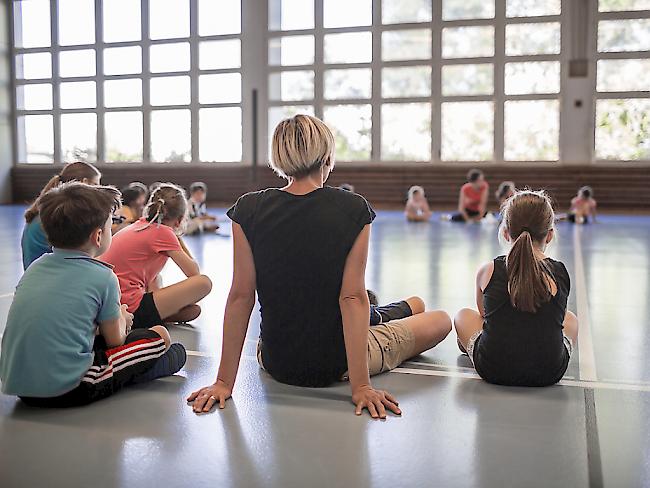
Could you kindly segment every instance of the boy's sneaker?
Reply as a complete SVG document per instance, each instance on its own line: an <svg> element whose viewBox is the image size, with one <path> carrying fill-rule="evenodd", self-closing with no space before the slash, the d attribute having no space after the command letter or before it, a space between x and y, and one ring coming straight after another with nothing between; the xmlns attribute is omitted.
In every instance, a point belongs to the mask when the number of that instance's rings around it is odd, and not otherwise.
<svg viewBox="0 0 650 488"><path fill-rule="evenodd" d="M170 347L155 363L151 369L134 378L133 381L135 384L142 383L165 377L170 376L178 372L184 365L187 359L187 354L184 346L179 343L173 343Z"/></svg>

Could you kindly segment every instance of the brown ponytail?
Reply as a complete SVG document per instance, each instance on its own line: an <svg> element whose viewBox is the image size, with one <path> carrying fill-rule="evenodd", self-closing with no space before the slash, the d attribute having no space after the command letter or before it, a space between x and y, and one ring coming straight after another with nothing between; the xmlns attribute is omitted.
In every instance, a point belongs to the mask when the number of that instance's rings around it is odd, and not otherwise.
<svg viewBox="0 0 650 488"><path fill-rule="evenodd" d="M550 284L553 275L546 262L536 257L536 248L544 243L549 232L553 229L554 221L554 214L550 200L544 192L522 191L517 193L507 201L503 209L503 226L513 240L511 249L507 257L507 272L510 295L512 305L519 310L532 313L536 312L541 305L549 301L552 295Z"/></svg>
<svg viewBox="0 0 650 488"><path fill-rule="evenodd" d="M39 214L38 205L40 197L61 184L71 181L82 181L85 179L101 178L101 173L91 164L84 162L73 162L64 166L63 170L58 174L51 178L41 191L39 195L26 211L24 217L27 223L32 222Z"/></svg>

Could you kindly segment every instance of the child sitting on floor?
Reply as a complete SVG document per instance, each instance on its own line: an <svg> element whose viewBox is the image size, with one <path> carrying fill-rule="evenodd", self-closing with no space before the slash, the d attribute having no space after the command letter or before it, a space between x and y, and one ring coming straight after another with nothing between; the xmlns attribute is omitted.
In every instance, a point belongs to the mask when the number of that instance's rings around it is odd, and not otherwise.
<svg viewBox="0 0 650 488"><path fill-rule="evenodd" d="M520 191L507 201L503 209L503 221L498 235L511 245L508 256L499 256L479 269L476 279L476 296L478 311L465 309L456 314L455 323L459 347L467 354L481 377L491 383L516 386L543 386L555 384L564 376L578 333L577 317L566 309L570 287L570 278L564 264L547 257L544 253L547 246L554 238L554 214L550 200L544 192Z"/></svg>
<svg viewBox="0 0 650 488"><path fill-rule="evenodd" d="M122 196L122 207L115 213L115 217L113 221L112 230L113 234L134 222L142 216L142 212L147 199L148 189L145 185L139 182L133 182L121 190Z"/></svg>
<svg viewBox="0 0 650 488"><path fill-rule="evenodd" d="M196 319L200 314L200 308L196 303L209 294L212 285L208 277L200 274L199 266L186 249L177 235L185 224L187 212L187 203L184 190L176 185L166 183L159 186L151 195L141 218L115 235L111 246L101 259L114 266L114 271L119 280L122 296L122 303L127 305L128 311L134 314L133 328L147 328L159 323L186 322ZM159 274L170 257L187 277L184 281L162 288Z"/></svg>
<svg viewBox="0 0 650 488"><path fill-rule="evenodd" d="M423 187L419 186L412 186L408 192L408 197L405 209L405 215L408 222L424 222L429 220L432 214Z"/></svg>
<svg viewBox="0 0 650 488"><path fill-rule="evenodd" d="M506 201L515 194L516 188L514 182L510 181L503 181L499 186L496 192L495 191L495 196L499 204L500 209Z"/></svg>
<svg viewBox="0 0 650 488"><path fill-rule="evenodd" d="M189 219L185 233L189 235L205 232L216 232L219 228L216 217L208 214L206 205L207 191L207 185L202 182L195 182L190 185L189 192Z"/></svg>
<svg viewBox="0 0 650 488"><path fill-rule="evenodd" d="M591 187L587 186L583 186L578 191L577 196L572 199L570 210L567 217L570 222L580 224L592 222L596 222L596 213L597 203L593 196L593 191Z"/></svg>
<svg viewBox="0 0 650 488"><path fill-rule="evenodd" d="M458 204L458 212L446 218L454 222L479 222L487 215L487 204L489 189L489 184L485 181L483 172L478 169L471 169L467 175L467 182L460 189Z"/></svg>
<svg viewBox="0 0 650 488"><path fill-rule="evenodd" d="M18 396L29 405L44 407L63 407L83 405L108 397L128 385L174 374L185 364L186 352L181 344L170 345L170 336L165 328L157 324L147 329L130 331L133 317L120 303L120 292L117 279L110 267L95 258L110 246L112 213L120 204L120 193L112 187L96 187L74 182L65 184L46 193L39 198L38 211L49 242L54 246L53 251L30 265L18 285L11 305L3 338L0 359L0 377L3 393Z"/></svg>
<svg viewBox="0 0 650 488"><path fill-rule="evenodd" d="M38 208L40 195L26 211L24 215L26 224L22 236L21 243L23 263L23 268L26 269L35 260L44 254L52 252L52 248L47 239L40 220ZM83 162L74 162L66 165L60 173L51 178L39 194L43 195L53 188L63 183L71 181L78 181L92 185L100 185L101 174L93 165Z"/></svg>

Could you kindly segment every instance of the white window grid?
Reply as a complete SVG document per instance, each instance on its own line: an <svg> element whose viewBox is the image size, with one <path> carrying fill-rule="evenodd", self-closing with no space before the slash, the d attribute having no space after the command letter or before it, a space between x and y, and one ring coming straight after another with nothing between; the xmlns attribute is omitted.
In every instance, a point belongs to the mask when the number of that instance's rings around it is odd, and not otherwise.
<svg viewBox="0 0 650 488"><path fill-rule="evenodd" d="M599 11L598 0L591 2L592 12L592 16L595 20L592 37L593 54L596 69L599 60L650 59L650 50L644 51L629 51L607 52L600 52L598 48L598 32L600 21L607 20L617 20L650 19L650 10L616 11ZM596 118L596 106L597 100L620 99L650 99L650 91L598 91L596 86L597 80L597 72L593 79L593 113ZM650 159L643 160L625 161L634 165L646 165L650 163ZM595 163L610 163L614 160L608 159L600 159L596 157ZM595 134L596 124L594 119L593 124L594 132L593 134L595 146Z"/></svg>
<svg viewBox="0 0 650 488"><path fill-rule="evenodd" d="M41 79L17 79L15 65L13 69L13 90L15 114L14 141L14 160L22 164L20 156L24 151L25 141L19 140L18 122L23 115L53 115L54 164L63 162L61 147L61 114L97 114L96 164L105 163L105 137L104 114L114 112L142 112L143 130L143 157L141 163L151 163L151 115L153 111L189 109L191 116L191 163L199 163L199 109L238 107L244 112L245 104L242 92L242 103L199 103L199 75L242 73L241 62L239 68L199 69L199 46L201 42L216 40L242 39L241 28L239 34L231 34L199 36L198 21L198 0L189 0L190 18L189 37L180 37L150 40L149 31L149 4L156 0L141 0L141 40L105 43L103 39L102 0L94 0L95 24L95 42L91 44L61 46L58 41L59 9L58 0L50 0L50 20L51 42L49 47L20 48L15 46L15 34L12 27L12 64L19 54L51 53L52 77ZM190 76L190 105L150 105L150 80L169 76ZM187 41L190 47L190 70L150 73L150 49L152 45L168 44ZM104 75L103 53L104 48L141 46L142 70L139 74ZM142 106L104 107L104 80L137 79L142 80ZM96 67L96 76L70 77L62 78L59 74L59 52L76 50L91 49L95 51ZM60 84L76 81L94 81L96 88L96 108L60 108ZM16 93L18 87L37 83L52 83L52 109L40 110L18 109ZM10 1L12 26L16 25L13 1ZM242 134L244 148L247 137ZM244 57L242 47L240 59Z"/></svg>
<svg viewBox="0 0 650 488"><path fill-rule="evenodd" d="M504 65L509 62L548 61L562 61L564 57L564 36L562 35L560 53L510 56L505 55L505 28L507 24L529 24L555 22L563 24L564 14L539 16L529 17L506 17L506 0L495 0L495 17L486 19L442 20L442 1L432 1L432 21L391 24L382 24L381 0L372 0L372 24L368 26L325 28L323 20L323 0L314 0L314 29L276 30L268 29L266 50L271 39L294 35L313 35L315 40L314 64L291 66L276 66L268 64L267 78L274 73L309 70L314 72L314 100L291 101L267 100L268 107L297 106L312 106L316 116L322 119L325 107L336 105L351 105L370 104L372 110L371 153L368 161L355 161L355 164L370 164L403 165L409 162L381 159L381 105L385 103L414 103L422 102L431 104L431 163L456 165L464 163L479 164L520 163L504 160L504 103L511 100L560 100L565 77L564 72L564 63L561 63L560 88L558 93L506 95L504 87ZM494 106L494 151L492 161L441 161L441 110L443 102L466 102L470 101L491 101ZM494 56L445 59L441 56L443 27L493 26L495 31ZM441 75L444 66L462 64L492 64L494 69L494 89L492 95L464 95L442 96ZM417 97L381 98L381 75L383 67L404 67L409 66L431 66L431 96ZM419 29L432 29L431 60L381 61L381 38L383 32ZM372 61L368 63L325 64L323 40L327 33L371 32L372 36ZM326 100L324 96L324 71L332 69L346 69L351 68L372 68L372 89L370 98Z"/></svg>

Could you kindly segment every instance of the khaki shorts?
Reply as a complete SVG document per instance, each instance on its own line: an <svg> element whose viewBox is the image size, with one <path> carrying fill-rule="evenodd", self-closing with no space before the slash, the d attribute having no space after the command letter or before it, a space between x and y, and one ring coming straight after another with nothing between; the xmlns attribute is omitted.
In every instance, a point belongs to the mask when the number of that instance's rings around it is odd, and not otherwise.
<svg viewBox="0 0 650 488"><path fill-rule="evenodd" d="M413 332L406 326L402 320L394 320L383 324L369 327L368 336L368 366L370 375L376 375L393 369L397 367L403 362L414 356L415 347L415 338ZM261 368L264 369L261 354L260 342L258 340L257 349L257 359ZM349 380L347 371L341 379L345 381Z"/></svg>

